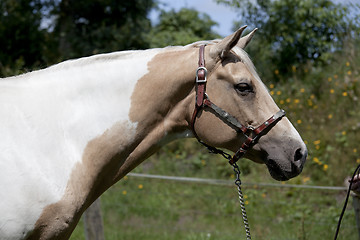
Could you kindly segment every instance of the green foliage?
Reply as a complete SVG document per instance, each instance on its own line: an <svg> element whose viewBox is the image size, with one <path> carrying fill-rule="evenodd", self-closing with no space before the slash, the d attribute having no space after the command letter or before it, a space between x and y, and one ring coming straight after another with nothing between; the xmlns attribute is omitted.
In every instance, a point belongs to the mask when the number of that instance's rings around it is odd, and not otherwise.
<svg viewBox="0 0 360 240"><path fill-rule="evenodd" d="M40 27L42 16L42 11L45 11L47 1L35 0L22 0L18 1L12 0L0 0L0 44L1 48L0 53L0 77L9 74L16 73L19 69L24 67L29 68L37 64L43 64L43 45L45 41L45 31L40 29Z"/></svg>
<svg viewBox="0 0 360 240"><path fill-rule="evenodd" d="M54 13L58 16L55 25L54 34L58 41L59 51L65 59L106 52L129 49L141 49L148 48L149 44L146 40L146 34L150 31L151 25L150 21L147 17L147 14L154 5L155 1L151 0L135 0L131 1L115 0L96 0L92 1L80 0L62 0Z"/></svg>
<svg viewBox="0 0 360 240"><path fill-rule="evenodd" d="M349 54L346 47L343 54L335 54L337 62L329 66L320 68L312 66L308 66L306 73L300 74L294 69L291 78L287 77L287 81L269 83L268 85L274 98L280 107L285 109L289 118L295 125L306 142L309 150L309 158L303 174L311 179L318 184L331 185L341 185L346 175L350 175L353 170L360 161L358 154L360 150L358 143L359 142L360 118L359 106L360 86L360 75L358 67L360 63L360 57L354 54ZM359 50L358 46L351 50L351 52L355 52ZM278 75L280 79L284 77Z"/></svg>
<svg viewBox="0 0 360 240"><path fill-rule="evenodd" d="M237 25L247 24L259 28L259 33L256 37L258 42L250 45L250 50L252 57L259 59L263 64L260 66L268 69L267 76L272 75L276 69L280 74L287 74L292 72L293 65L300 70L309 62L316 65L322 65L329 62L334 51L342 48L343 41L346 35L350 33L349 27L353 25L351 20L357 18L357 14L350 14L349 8L342 4L336 4L332 1L328 0L259 0L255 1L241 0L219 0L217 1L240 9L241 13L244 20ZM345 16L353 16L346 19Z"/></svg>
<svg viewBox="0 0 360 240"><path fill-rule="evenodd" d="M144 49L152 47L160 47L179 44L184 45L198 40L211 39L220 37L210 29L216 24L208 15L199 13L191 9L182 9L178 12L172 10L168 12L162 11L159 23L153 27L148 16L151 9L157 9L157 0L96 0L92 1L78 0L5 0L0 2L0 44L3 48L0 52L0 77L18 74L26 69L35 69L56 63L63 60L107 52L132 49Z"/></svg>
<svg viewBox="0 0 360 240"><path fill-rule="evenodd" d="M219 38L219 35L213 32L211 29L214 25L218 25L206 14L201 14L195 10L184 8L177 12L173 10L168 12L162 11L160 15L160 20L158 24L153 28L150 34L150 47L162 47L174 45L185 45L196 41L203 40L209 40Z"/></svg>

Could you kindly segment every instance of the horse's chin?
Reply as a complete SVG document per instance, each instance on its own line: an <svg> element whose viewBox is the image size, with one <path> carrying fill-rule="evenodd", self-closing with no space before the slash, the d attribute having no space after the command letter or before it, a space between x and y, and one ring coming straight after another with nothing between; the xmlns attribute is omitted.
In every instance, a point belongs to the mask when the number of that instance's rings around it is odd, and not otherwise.
<svg viewBox="0 0 360 240"><path fill-rule="evenodd" d="M285 160L274 159L269 157L269 155L263 152L255 152L258 154L254 154L254 152L255 151L249 151L246 156L246 157L254 162L266 165L270 174L272 178L278 181L286 181L292 178L297 176L301 173L302 169L302 168L298 169L294 169L291 165L291 163L290 163ZM286 167L286 166L290 164L290 166Z"/></svg>
<svg viewBox="0 0 360 240"><path fill-rule="evenodd" d="M271 165L272 164L266 164L266 165L268 168L268 170L273 179L277 180L278 181L286 181L290 179L290 178L285 175L283 171L281 171L281 169L279 167Z"/></svg>
<svg viewBox="0 0 360 240"><path fill-rule="evenodd" d="M284 165L283 164L279 164L278 161L276 161L272 159L267 159L265 162L270 174L275 180L282 181L286 181L292 178L297 176L301 173L302 169L303 168L297 169L295 169L291 167L289 170L284 169Z"/></svg>

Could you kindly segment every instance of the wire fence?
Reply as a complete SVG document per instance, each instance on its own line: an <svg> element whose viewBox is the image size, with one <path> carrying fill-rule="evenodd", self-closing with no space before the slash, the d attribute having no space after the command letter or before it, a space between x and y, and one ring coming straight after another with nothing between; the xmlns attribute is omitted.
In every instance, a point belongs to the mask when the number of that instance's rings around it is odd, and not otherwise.
<svg viewBox="0 0 360 240"><path fill-rule="evenodd" d="M176 181L182 182L186 182L199 183L217 185L222 185L233 186L234 182L230 180L210 179L189 177L173 176L155 175L151 174L133 173L129 173L128 176L134 177L145 178L156 179ZM287 184L264 183L263 183L242 182L242 185L252 187L254 188L259 187L269 187L286 188L309 189L327 190L342 191L347 190L347 187L335 186L315 186L309 185Z"/></svg>

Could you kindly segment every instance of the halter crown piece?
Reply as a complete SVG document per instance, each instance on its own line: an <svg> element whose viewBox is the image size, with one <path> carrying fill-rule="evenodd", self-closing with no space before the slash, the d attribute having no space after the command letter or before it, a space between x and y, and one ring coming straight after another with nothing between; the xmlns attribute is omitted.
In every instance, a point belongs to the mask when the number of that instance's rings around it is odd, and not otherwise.
<svg viewBox="0 0 360 240"><path fill-rule="evenodd" d="M220 154L229 161L230 164L233 165L241 158L246 154L246 152L254 146L261 136L266 134L268 130L275 126L285 115L285 111L281 110L276 113L267 120L262 124L256 128L249 126L244 126L233 116L224 110L217 106L212 102L210 100L206 92L207 74L207 70L205 66L205 62L204 53L205 45L201 45L199 49L199 59L198 68L196 71L196 96L195 107L191 121L191 128L194 135L201 144L208 148L211 153ZM243 133L246 139L238 150L233 156L221 150L207 144L200 139L195 130L195 123L199 113L201 110L207 108L205 107L212 109L217 116L231 127L235 129L239 133Z"/></svg>

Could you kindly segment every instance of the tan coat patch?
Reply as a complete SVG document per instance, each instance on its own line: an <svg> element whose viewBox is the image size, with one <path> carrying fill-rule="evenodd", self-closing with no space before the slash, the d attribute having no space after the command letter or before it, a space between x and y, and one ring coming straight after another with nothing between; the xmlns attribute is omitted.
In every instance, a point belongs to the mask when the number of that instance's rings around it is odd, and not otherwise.
<svg viewBox="0 0 360 240"><path fill-rule="evenodd" d="M29 240L56 239L68 239L80 218L84 210L99 196L114 183L112 178L130 153L134 141L135 129L130 127L129 124L123 122L116 124L110 129L100 136L89 142L84 152L82 162L76 165L71 175L70 179L66 188L66 192L62 199L58 202L50 205L45 208L35 225L35 230L28 238Z"/></svg>

